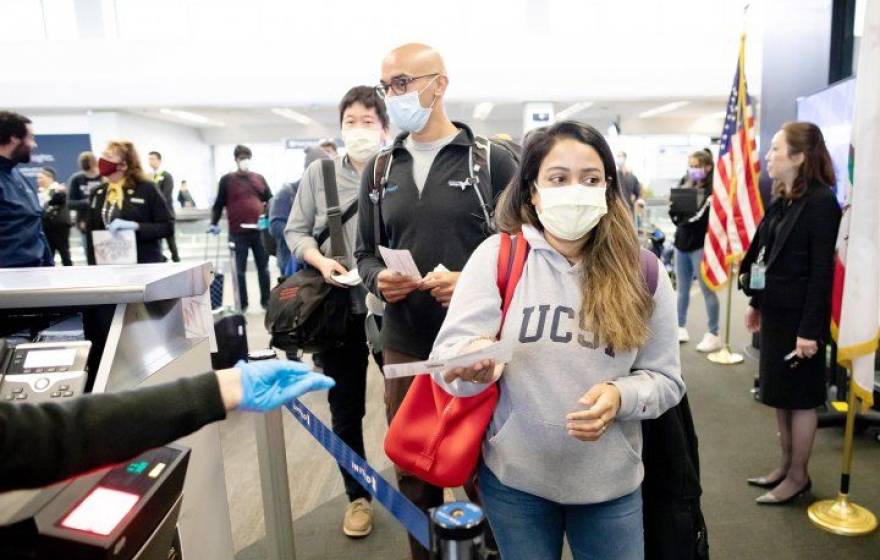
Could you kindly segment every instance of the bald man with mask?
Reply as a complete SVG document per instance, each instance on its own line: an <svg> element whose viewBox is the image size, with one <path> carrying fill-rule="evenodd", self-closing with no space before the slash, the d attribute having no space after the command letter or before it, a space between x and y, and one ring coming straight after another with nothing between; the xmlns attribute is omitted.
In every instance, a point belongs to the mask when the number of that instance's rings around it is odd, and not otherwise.
<svg viewBox="0 0 880 560"><path fill-rule="evenodd" d="M467 125L449 120L443 102L451 81L440 53L425 45L409 43L390 52L382 62L379 93L384 96L391 123L401 132L392 145L368 163L362 177L358 217L359 238L356 254L359 272L369 290L386 303L381 336L386 364L406 363L427 359L455 288L459 273L476 247L491 233L488 223L495 200L514 174L516 165L509 152L476 136ZM398 471L398 485L402 492L423 510L443 504L443 489L434 487L407 473ZM417 281L388 269L377 253L377 236L380 244L390 248L410 250L423 278ZM385 380L385 398L388 421L392 420L412 381L412 377ZM473 155L485 154L489 162L476 173L469 168ZM429 558L426 550L410 537L413 559ZM387 176L384 185L375 178Z"/></svg>

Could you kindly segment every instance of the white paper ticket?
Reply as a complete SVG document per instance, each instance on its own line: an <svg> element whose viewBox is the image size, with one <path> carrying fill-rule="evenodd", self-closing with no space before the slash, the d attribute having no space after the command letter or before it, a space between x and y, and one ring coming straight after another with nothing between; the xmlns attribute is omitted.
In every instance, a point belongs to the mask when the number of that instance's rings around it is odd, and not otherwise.
<svg viewBox="0 0 880 560"><path fill-rule="evenodd" d="M361 284L362 280L359 274L357 269L351 269L348 273L344 274L334 274L332 278L341 284L348 286L356 286Z"/></svg>
<svg viewBox="0 0 880 560"><path fill-rule="evenodd" d="M380 254L388 269L398 272L406 276L421 280L422 276L409 250L396 250L381 246L379 246Z"/></svg>
<svg viewBox="0 0 880 560"><path fill-rule="evenodd" d="M498 363L508 363L512 357L513 348L509 342L496 342L491 345L479 350L460 355L446 360L432 360L393 365L385 365L383 371L385 378L390 379L417 375L438 373L459 367L468 367L481 360L491 359Z"/></svg>

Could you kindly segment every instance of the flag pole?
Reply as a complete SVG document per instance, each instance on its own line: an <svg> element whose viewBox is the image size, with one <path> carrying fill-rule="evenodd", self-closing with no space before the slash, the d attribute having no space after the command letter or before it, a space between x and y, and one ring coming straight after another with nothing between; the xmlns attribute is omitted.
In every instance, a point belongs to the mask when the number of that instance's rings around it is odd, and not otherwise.
<svg viewBox="0 0 880 560"><path fill-rule="evenodd" d="M714 363L725 365L732 365L740 363L744 361L744 357L740 354L731 352L730 347L731 319L731 314L733 294L733 279L737 277L738 268L738 264L736 260L731 260L729 267L726 311L725 332L723 346L719 351L710 354L706 357Z"/></svg>
<svg viewBox="0 0 880 560"><path fill-rule="evenodd" d="M808 509L809 518L814 524L825 531L844 536L859 536L868 534L875 530L878 524L876 516L865 508L849 501L850 474L852 465L853 451L854 427L857 404L856 395L853 389L854 379L850 368L850 376L847 407L847 412L841 473L840 488L836 499L823 500L813 503Z"/></svg>

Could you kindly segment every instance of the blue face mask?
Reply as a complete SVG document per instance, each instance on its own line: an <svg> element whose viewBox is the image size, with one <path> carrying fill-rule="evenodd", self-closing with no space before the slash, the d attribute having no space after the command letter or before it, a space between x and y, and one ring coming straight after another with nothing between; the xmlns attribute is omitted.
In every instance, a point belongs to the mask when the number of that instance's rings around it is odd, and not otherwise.
<svg viewBox="0 0 880 560"><path fill-rule="evenodd" d="M405 132L416 133L420 132L426 125L432 110L433 104L426 108L421 106L419 97L422 92L424 92L437 77L435 76L421 91L413 91L402 95L392 96L385 99L386 106L391 122L398 128Z"/></svg>
<svg viewBox="0 0 880 560"><path fill-rule="evenodd" d="M706 171L701 167L699 168L688 168L688 176L691 180L695 182L699 182L706 178Z"/></svg>

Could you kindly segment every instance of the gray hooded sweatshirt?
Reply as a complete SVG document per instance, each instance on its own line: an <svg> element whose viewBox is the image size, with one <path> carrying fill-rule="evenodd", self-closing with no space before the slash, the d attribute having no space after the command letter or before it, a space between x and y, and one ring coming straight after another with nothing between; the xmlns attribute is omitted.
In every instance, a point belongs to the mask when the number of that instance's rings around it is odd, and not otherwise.
<svg viewBox="0 0 880 560"><path fill-rule="evenodd" d="M500 398L482 445L482 460L506 486L564 504L588 504L609 501L638 490L644 475L641 459L641 420L655 418L679 402L686 390L681 377L674 292L668 276L660 271L654 299L655 306L649 325L651 336L640 349L627 351L611 348L593 333L578 328L578 316L581 305L580 264L573 266L549 244L538 229L526 225L522 232L532 246L503 327L502 340L513 342L514 354L499 380ZM446 359L460 354L473 340L484 337L494 338L501 324L501 299L496 282L499 235L487 239L476 250L462 271L444 323L435 342L431 359ZM616 419L597 442L582 442L567 434L567 414L584 409L577 401L595 384L612 381L621 393L621 406ZM439 374L433 378L453 396L470 396L485 390L489 385L458 381L446 384Z"/></svg>

